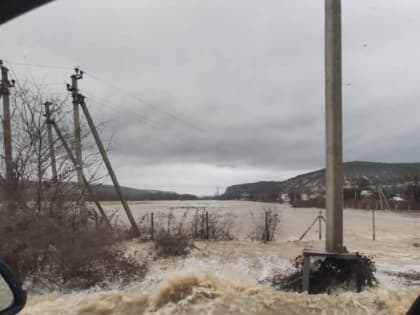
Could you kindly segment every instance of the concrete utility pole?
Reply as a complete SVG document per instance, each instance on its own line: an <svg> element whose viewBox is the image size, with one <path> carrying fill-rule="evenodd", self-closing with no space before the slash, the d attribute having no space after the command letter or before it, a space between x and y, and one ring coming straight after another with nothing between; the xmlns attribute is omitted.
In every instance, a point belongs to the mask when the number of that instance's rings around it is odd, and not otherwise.
<svg viewBox="0 0 420 315"><path fill-rule="evenodd" d="M138 237L140 236L140 232L127 202L124 197L120 186L117 178L114 172L110 161L108 157L104 146L97 131L94 123L86 105L83 96L79 94L79 103L83 111L91 131L93 135L104 162L113 183L116 191L120 199L122 204L133 230L134 236Z"/></svg>
<svg viewBox="0 0 420 315"><path fill-rule="evenodd" d="M10 102L9 98L10 92L10 88L14 86L14 81L9 81L8 76L8 70L3 64L2 60L0 60L1 73L0 94L3 100L3 127L4 147L6 170L6 180L7 190L11 189L11 185L13 181L13 166L12 143L11 123L10 106Z"/></svg>
<svg viewBox="0 0 420 315"><path fill-rule="evenodd" d="M73 113L74 127L74 145L75 157L78 165L77 170L77 175L78 187L80 194L79 206L82 212L86 213L85 199L83 195L83 189L84 187L82 170L83 170L82 148L81 141L81 136L80 119L78 97L79 93L78 88L78 80L83 79L83 72L76 68L75 70L75 74L71 75L71 79L72 81L71 86L67 85L67 89L72 93Z"/></svg>
<svg viewBox="0 0 420 315"><path fill-rule="evenodd" d="M51 123L49 123L51 120L51 115L50 108L51 102L45 102L44 104L45 108L45 112L44 116L46 117L47 127L48 137L49 147L49 151L51 163L52 177L52 181L56 184L58 180L57 177L57 171L55 153L54 143L53 139L52 128Z"/></svg>
<svg viewBox="0 0 420 315"><path fill-rule="evenodd" d="M343 241L343 160L342 137L342 75L341 34L341 0L325 0L325 97L326 119L326 228L326 252L344 252Z"/></svg>
<svg viewBox="0 0 420 315"><path fill-rule="evenodd" d="M47 124L52 125L58 137L62 143L65 150L68 156L76 168L80 167L77 162L76 158L73 154L71 149L61 132L54 120L50 118L46 120ZM84 175L83 170L81 170L81 175L83 182L92 198L100 213L105 220L105 221L110 229L112 229L112 227L108 218L106 215L104 210L99 202L95 197L94 193L88 181Z"/></svg>

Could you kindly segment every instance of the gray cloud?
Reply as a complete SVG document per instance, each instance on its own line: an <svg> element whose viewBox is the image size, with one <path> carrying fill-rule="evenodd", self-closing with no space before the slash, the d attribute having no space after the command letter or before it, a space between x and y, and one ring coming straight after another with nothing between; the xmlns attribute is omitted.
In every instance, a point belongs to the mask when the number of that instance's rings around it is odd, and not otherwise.
<svg viewBox="0 0 420 315"><path fill-rule="evenodd" d="M124 183L135 186L205 193L213 192L216 185L224 186L243 181L281 179L304 170L324 167L323 1L304 0L298 1L194 1L190 0L168 1L145 0L139 1L59 0L2 26L0 32L3 41L2 58L36 64L80 66L94 76L88 76L80 83L96 121L111 120L102 131L104 138L114 134L111 156ZM343 2L343 40L344 150L345 160L418 161L420 154L417 135L419 128L418 85L420 74L418 30L420 26L420 4L415 1L358 0ZM48 82L62 82L68 78L71 70L25 67L11 64L19 77L32 76ZM118 90L95 80L96 76L112 82L129 93ZM51 85L49 91L63 93L63 87ZM149 104L142 102L134 97L140 97Z"/></svg>

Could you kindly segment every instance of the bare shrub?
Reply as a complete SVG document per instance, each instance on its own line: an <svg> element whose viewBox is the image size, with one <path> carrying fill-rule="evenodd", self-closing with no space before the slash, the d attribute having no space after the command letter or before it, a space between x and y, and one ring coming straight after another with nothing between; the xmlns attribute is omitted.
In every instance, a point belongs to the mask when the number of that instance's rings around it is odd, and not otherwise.
<svg viewBox="0 0 420 315"><path fill-rule="evenodd" d="M204 208L199 208L201 209L196 209L191 222L190 229L190 234L193 239L223 240L233 240L234 238L231 231L233 224L233 218L232 214L230 214L223 216L216 213L210 213Z"/></svg>
<svg viewBox="0 0 420 315"><path fill-rule="evenodd" d="M376 268L375 261L370 257L358 254L357 258L353 260L340 259L333 257L328 257L324 259L318 259L314 261L311 268L309 293L314 294L334 292L335 289L346 289L356 291L360 291L366 288L373 288L378 285L378 281L375 276ZM303 262L303 256L297 256L293 263L293 267L287 275L279 274L264 282L268 282L277 289L287 291L302 292Z"/></svg>
<svg viewBox="0 0 420 315"><path fill-rule="evenodd" d="M152 240L153 238L154 231L152 231L151 218L152 213L146 213L141 216L137 221L137 225L139 229L140 233L140 239L141 241L145 241Z"/></svg>
<svg viewBox="0 0 420 315"><path fill-rule="evenodd" d="M186 256L190 251L192 244L189 240L189 235L187 226L185 223L188 211L184 211L180 219L177 220L171 209L168 213L159 213L155 224L154 243L156 256L160 257L179 256Z"/></svg>
<svg viewBox="0 0 420 315"><path fill-rule="evenodd" d="M232 216L219 216L215 213L210 213L204 208L195 208L194 213L190 215L192 209L188 209L178 216L174 214L173 208L167 213L159 213L155 216L154 227L154 243L157 256L174 256L187 255L193 246L193 240L230 240L234 239L232 235L231 230L233 224L233 220Z"/></svg>
<svg viewBox="0 0 420 315"><path fill-rule="evenodd" d="M266 242L273 241L276 230L280 221L280 213L275 205L264 205L261 212L260 212L258 217L256 218L252 212L251 214L252 220L254 224L254 229L248 237L252 240L256 240Z"/></svg>
<svg viewBox="0 0 420 315"><path fill-rule="evenodd" d="M32 212L24 212L18 209L16 213L4 215L0 231L1 238L9 240L0 247L0 255L19 275L23 279L30 279L35 286L48 283L53 284L59 289L85 289L95 286L105 287L107 283L117 281L123 284L143 277L146 271L146 265L137 261L131 256L127 256L113 246L128 237L128 231L115 227L112 233L94 210L88 209L88 220L81 220L78 211L70 207L59 211L55 209L53 217L48 214ZM0 209L3 215L5 213L4 209Z"/></svg>
<svg viewBox="0 0 420 315"><path fill-rule="evenodd" d="M190 230L191 234L191 238L196 239L205 239L207 238L206 219L206 214L205 208L196 208L191 221L191 228Z"/></svg>
<svg viewBox="0 0 420 315"><path fill-rule="evenodd" d="M217 213L212 213L208 215L209 235L209 239L216 240L233 240L234 238L232 233L233 219L233 215L229 214L222 216L215 214Z"/></svg>
<svg viewBox="0 0 420 315"><path fill-rule="evenodd" d="M182 236L176 235L171 235L159 234L154 241L155 248L156 252L155 251L156 256L160 257L181 256L186 256L190 252L192 245L191 241Z"/></svg>

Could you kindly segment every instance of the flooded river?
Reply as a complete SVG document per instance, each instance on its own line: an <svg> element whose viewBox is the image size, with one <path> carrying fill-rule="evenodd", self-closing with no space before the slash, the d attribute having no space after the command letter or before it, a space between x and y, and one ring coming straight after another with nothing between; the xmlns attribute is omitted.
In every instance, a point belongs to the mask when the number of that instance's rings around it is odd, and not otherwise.
<svg viewBox="0 0 420 315"><path fill-rule="evenodd" d="M30 295L28 305L22 314L96 314L100 315L123 314L322 314L405 314L410 304L420 292L419 284L399 276L398 274L420 272L420 216L415 213L376 212L376 240L372 241L372 212L347 208L344 213L345 227L344 233L345 244L350 251L357 251L374 256L377 263L377 276L380 282L379 288L360 293L338 292L334 295L311 295L279 292L259 282L271 275L284 272L290 267L290 260L296 257L304 248L323 249L324 240L319 241L318 224L301 241L297 240L318 215L318 209L294 209L286 205L276 205L281 220L275 234L275 241L265 244L249 240L248 236L263 213L267 204L239 201L209 201L175 202L158 201L154 202L136 202L130 204L135 216L138 220L151 212L158 213L173 211L175 216L181 216L186 210L193 211L195 207L205 208L211 213L234 218L232 233L237 238L232 241L206 242L198 240L188 256L169 259L150 259L152 243L148 242L131 241L122 245L125 251L134 255L142 260L149 259L149 270L144 280L122 290L112 290L92 292L76 292L69 294L52 293L40 295ZM118 203L106 203L107 211L118 210L121 220L125 220Z"/></svg>

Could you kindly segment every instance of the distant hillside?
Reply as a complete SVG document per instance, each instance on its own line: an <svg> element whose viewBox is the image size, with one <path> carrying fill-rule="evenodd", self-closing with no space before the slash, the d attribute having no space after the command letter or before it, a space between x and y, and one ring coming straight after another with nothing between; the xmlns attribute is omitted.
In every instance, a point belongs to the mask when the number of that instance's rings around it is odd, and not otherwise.
<svg viewBox="0 0 420 315"><path fill-rule="evenodd" d="M175 192L139 189L126 187L121 187L124 196L128 201L149 200L193 200L197 199L197 196L190 194L179 194ZM92 189L97 199L101 201L115 201L119 200L117 193L113 185L93 184ZM28 182L25 186L25 198L28 200L37 198L37 183L33 182ZM71 182L64 185L64 190L70 193L75 191L76 183ZM50 192L54 191L53 186L49 183L45 183L44 193L48 194ZM4 198L5 193L0 185L0 200ZM86 197L89 201L91 198L86 192Z"/></svg>
<svg viewBox="0 0 420 315"><path fill-rule="evenodd" d="M227 187L223 197L227 199L238 199L247 196L251 197L250 199L259 199L257 198L251 198L255 196L262 194L274 195L276 199L283 186L283 182L270 181L266 182L267 181L260 181L262 182L240 184L234 185Z"/></svg>
<svg viewBox="0 0 420 315"><path fill-rule="evenodd" d="M284 181L259 182L234 185L227 188L224 195L225 199L236 199L244 197L254 200L260 199L275 200L280 193L288 193L292 191L296 191L301 192L307 190L320 190L324 189L325 183L325 168L297 176ZM420 174L420 163L382 163L372 162L354 161L344 163L345 183L349 185L356 184L362 180L369 184L394 185L407 181L408 177Z"/></svg>
<svg viewBox="0 0 420 315"><path fill-rule="evenodd" d="M128 200L186 200L193 200L198 198L194 195L190 194L179 194L175 192L171 192L155 190L150 190L138 189L126 187L121 187L124 197ZM99 200L108 201L118 200L117 193L112 185L96 185L92 187L95 193L95 194Z"/></svg>

